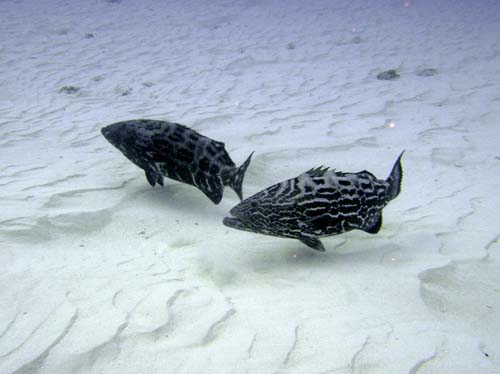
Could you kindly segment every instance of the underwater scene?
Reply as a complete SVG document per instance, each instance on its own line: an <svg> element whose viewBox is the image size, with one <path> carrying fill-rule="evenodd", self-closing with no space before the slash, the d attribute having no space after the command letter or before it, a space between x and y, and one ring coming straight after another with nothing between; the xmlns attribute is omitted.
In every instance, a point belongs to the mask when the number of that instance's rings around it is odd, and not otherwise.
<svg viewBox="0 0 500 374"><path fill-rule="evenodd" d="M0 0L0 374L176 373L421 374L500 373L500 5L499 1L435 0L211 0L88 0Z"/></svg>

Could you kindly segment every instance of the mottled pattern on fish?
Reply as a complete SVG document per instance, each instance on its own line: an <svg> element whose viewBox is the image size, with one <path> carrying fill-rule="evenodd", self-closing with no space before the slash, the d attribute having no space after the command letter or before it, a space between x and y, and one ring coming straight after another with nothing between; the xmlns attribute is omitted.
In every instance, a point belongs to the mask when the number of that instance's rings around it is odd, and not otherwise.
<svg viewBox="0 0 500 374"><path fill-rule="evenodd" d="M210 139L185 126L175 123L164 121L141 119L115 123L102 128L102 134L131 161L144 170L149 183L153 186L157 183L163 185L163 176L195 186L199 189L217 205L222 199L224 186L231 186L242 200L242 185L244 174L250 162L251 154L242 166L237 168L226 151L224 143Z"/></svg>
<svg viewBox="0 0 500 374"><path fill-rule="evenodd" d="M287 180L272 186L244 200L230 211L232 217L224 218L224 224L232 228L280 237L299 239L307 245L318 250L325 250L318 238L321 237L340 234L355 229L363 230L369 233L378 233L382 223L382 209L399 194L402 175L401 159L402 153L396 162L388 180L379 180L371 173L367 171L352 173L339 172L323 167L314 168L292 179Z"/></svg>

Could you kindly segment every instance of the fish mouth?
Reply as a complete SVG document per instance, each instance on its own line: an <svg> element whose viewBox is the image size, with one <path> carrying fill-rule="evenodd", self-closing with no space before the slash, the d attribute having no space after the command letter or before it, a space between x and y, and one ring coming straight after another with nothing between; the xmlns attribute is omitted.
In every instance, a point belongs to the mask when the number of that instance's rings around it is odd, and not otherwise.
<svg viewBox="0 0 500 374"><path fill-rule="evenodd" d="M101 133L110 143L114 145L118 143L123 136L123 130L122 132L123 127L122 123L114 123L101 128Z"/></svg>
<svg viewBox="0 0 500 374"><path fill-rule="evenodd" d="M106 127L101 128L101 133L106 139L107 140L112 144L116 143L113 135L113 131L108 127L110 126L106 126Z"/></svg>
<svg viewBox="0 0 500 374"><path fill-rule="evenodd" d="M223 220L223 224L228 227L239 230L253 232L250 227L246 225L243 221L238 218L234 217L225 217Z"/></svg>

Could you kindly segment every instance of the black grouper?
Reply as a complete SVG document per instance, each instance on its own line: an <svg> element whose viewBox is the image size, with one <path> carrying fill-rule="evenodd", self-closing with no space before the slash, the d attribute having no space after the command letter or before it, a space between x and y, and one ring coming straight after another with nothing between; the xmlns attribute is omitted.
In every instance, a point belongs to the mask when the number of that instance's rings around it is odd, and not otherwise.
<svg viewBox="0 0 500 374"><path fill-rule="evenodd" d="M319 238L338 234L357 229L373 234L380 230L382 223L382 209L399 194L403 172L401 162L402 152L398 158L387 180L379 180L372 173L365 171L350 173L339 172L322 167L314 168L296 177L274 185L244 200L229 211L232 216L224 218L224 225L236 229L280 237L298 239L308 246L319 251L325 250Z"/></svg>
<svg viewBox="0 0 500 374"><path fill-rule="evenodd" d="M106 139L117 148L131 161L145 171L148 182L153 186L157 183L163 186L164 175L172 179L192 185L199 189L213 202L217 204L222 200L224 186L230 186L242 200L242 184L245 172L250 162L252 153L240 167L236 167L226 151L224 143L210 139L185 126L175 123L164 121L145 119L140 119L114 123L102 128L101 132Z"/></svg>

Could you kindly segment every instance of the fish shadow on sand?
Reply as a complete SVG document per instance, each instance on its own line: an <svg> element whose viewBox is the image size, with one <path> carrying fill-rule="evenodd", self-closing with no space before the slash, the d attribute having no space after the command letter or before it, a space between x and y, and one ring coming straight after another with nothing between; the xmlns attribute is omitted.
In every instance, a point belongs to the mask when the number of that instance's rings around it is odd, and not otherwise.
<svg viewBox="0 0 500 374"><path fill-rule="evenodd" d="M162 187L151 188L147 183L133 190L132 200L142 200L141 204L160 210L166 214L171 214L172 210L178 214L199 217L200 225L206 218L212 221L222 222L223 217L231 207L240 201L236 195L227 197L218 205L214 205L199 191L191 186L173 181L169 181Z"/></svg>
<svg viewBox="0 0 500 374"><path fill-rule="evenodd" d="M372 266L380 262L380 258L383 254L378 245L375 247L364 240L360 246L356 237L349 240L325 240L325 244L330 248L325 252L317 252L292 241L287 241L280 244L280 240L270 241L253 241L251 251L245 252L243 260L248 268L258 273L266 273L290 269L290 266L305 269L310 268L319 271L326 269L330 271L346 269L346 271L352 271L353 263L362 267L367 266Z"/></svg>

